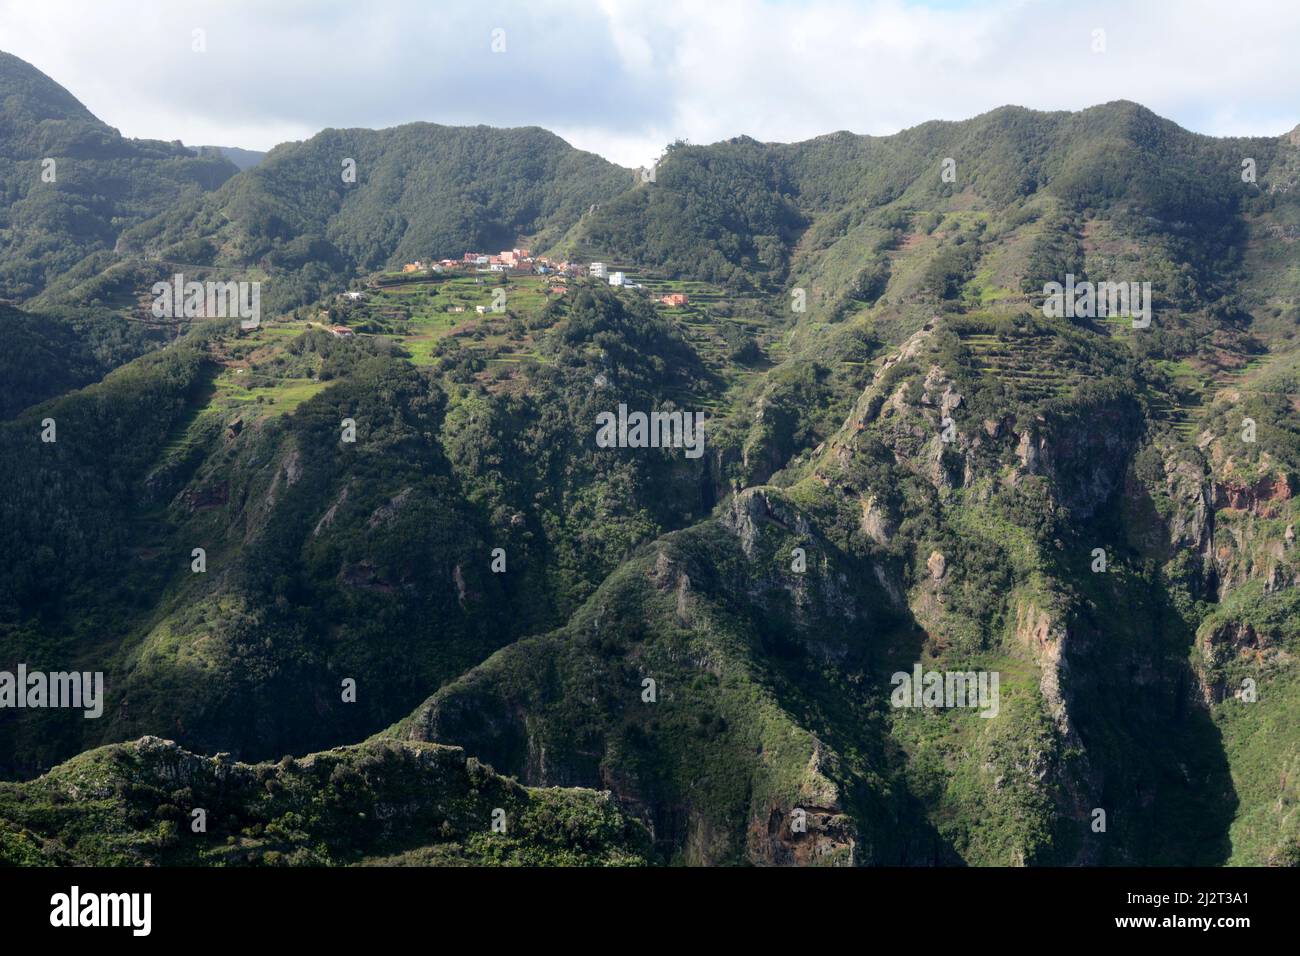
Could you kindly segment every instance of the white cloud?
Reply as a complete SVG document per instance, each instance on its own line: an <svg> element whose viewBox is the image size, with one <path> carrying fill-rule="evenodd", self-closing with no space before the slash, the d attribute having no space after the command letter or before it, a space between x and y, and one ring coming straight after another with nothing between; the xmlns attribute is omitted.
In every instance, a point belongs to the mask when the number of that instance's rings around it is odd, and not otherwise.
<svg viewBox="0 0 1300 956"><path fill-rule="evenodd" d="M432 4L424 0L217 2L213 0L44 0L0 0L0 47L37 65L126 135L263 148L331 126L386 126L409 121L546 126L581 146L628 165L646 163L675 137L703 143L746 133L762 140L795 140L841 129L881 135L934 118L961 119L1010 102L1040 109L1075 109L1118 98L1136 100L1194 130L1215 134L1280 133L1300 122L1300 7L1294 0L1141 0L1100 0L1087 4L1062 0L992 0L747 2L738 0L537 0L490 4ZM507 52L491 53L490 30L506 30ZM205 29L208 52L191 52L191 30ZM1106 53L1092 53L1092 30L1105 29Z"/></svg>

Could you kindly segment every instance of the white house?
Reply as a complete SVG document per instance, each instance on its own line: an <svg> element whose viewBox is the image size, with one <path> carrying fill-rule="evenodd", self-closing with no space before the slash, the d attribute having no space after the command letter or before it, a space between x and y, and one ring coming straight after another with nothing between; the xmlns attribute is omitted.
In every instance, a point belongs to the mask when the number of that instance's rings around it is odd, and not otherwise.
<svg viewBox="0 0 1300 956"><path fill-rule="evenodd" d="M608 279L609 285L621 287L628 284L624 273L620 271L617 271L609 275Z"/></svg>
<svg viewBox="0 0 1300 956"><path fill-rule="evenodd" d="M606 265L602 262L592 262L589 267L590 275L596 278L606 278Z"/></svg>

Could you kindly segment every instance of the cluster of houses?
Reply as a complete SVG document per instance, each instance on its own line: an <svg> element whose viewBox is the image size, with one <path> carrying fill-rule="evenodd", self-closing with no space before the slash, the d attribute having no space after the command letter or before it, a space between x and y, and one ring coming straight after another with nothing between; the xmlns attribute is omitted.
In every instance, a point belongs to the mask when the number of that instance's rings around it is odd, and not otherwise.
<svg viewBox="0 0 1300 956"><path fill-rule="evenodd" d="M445 259L427 262L419 260L403 265L403 273L426 271L441 273L457 271L526 273L554 277L547 290L552 295L565 295L569 290L567 279L584 275L607 281L610 286L631 290L643 290L644 286L629 280L625 272L608 270L605 262L594 262L584 265L576 262L554 261L546 257L534 257L529 249L515 248L495 255L467 252L459 259ZM675 292L656 296L654 300L669 307L680 308L690 303L687 293ZM321 312L318 318L326 320L325 326L332 335L339 338L354 337L354 331L346 325L328 324L329 312ZM368 291L350 290L338 294L339 300L357 303L369 298ZM462 305L448 305L447 312L464 313L467 308ZM487 314L489 306L478 305L473 307L477 314Z"/></svg>
<svg viewBox="0 0 1300 956"><path fill-rule="evenodd" d="M602 262L591 262L588 268L590 277L601 279L606 279L611 286L634 290L643 288L639 283L631 282L623 271L608 272L606 264ZM658 297L657 301L672 307L679 307L687 305L690 297L685 293L669 293Z"/></svg>
<svg viewBox="0 0 1300 956"><path fill-rule="evenodd" d="M620 271L608 272L604 262L591 262L588 268L590 276L599 279L607 279L609 285L627 289L640 289L640 285L629 280L624 272Z"/></svg>
<svg viewBox="0 0 1300 956"><path fill-rule="evenodd" d="M440 273L451 271L504 272L519 272L542 275L564 275L577 276L582 274L583 266L578 263L563 261L554 261L545 256L534 257L529 249L516 248L509 250L504 250L494 255L468 251L459 259L444 259L426 262L419 260L403 265L403 272L408 273L427 270Z"/></svg>
<svg viewBox="0 0 1300 956"><path fill-rule="evenodd" d="M544 256L534 257L529 249L516 248L493 255L468 251L459 259L442 259L435 262L418 260L403 265L403 273L430 271L437 273L456 271L497 272L502 273L509 272L556 276L562 283L565 278L586 274L593 278L606 280L610 286L631 290L643 289L642 285L631 281L623 271L609 271L605 263L597 261L585 265L567 261L554 261ZM683 307L689 303L689 296L684 293L670 293L656 297L658 302L673 307ZM558 284L549 287L549 293L561 295L568 291L566 286ZM361 293L346 293L350 297L358 297Z"/></svg>

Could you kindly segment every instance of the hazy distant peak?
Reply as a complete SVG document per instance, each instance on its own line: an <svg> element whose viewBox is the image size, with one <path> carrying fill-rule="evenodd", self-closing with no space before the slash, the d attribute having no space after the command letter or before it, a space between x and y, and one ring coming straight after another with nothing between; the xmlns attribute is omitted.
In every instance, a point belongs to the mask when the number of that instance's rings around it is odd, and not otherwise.
<svg viewBox="0 0 1300 956"><path fill-rule="evenodd" d="M268 153L262 151L249 150L236 147L231 147L206 145L195 147L201 155L218 155L228 160L242 171L259 165Z"/></svg>

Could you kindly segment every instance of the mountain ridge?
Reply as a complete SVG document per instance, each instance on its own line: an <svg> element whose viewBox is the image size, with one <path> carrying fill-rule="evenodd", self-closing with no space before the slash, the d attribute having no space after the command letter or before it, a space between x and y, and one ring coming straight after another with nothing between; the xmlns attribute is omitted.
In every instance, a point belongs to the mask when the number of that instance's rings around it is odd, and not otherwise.
<svg viewBox="0 0 1300 956"><path fill-rule="evenodd" d="M646 177L573 149L545 130L411 124L382 131L334 130L273 150L257 167L144 210L0 324L30 374L6 378L0 440L0 640L8 664L107 671L108 707L97 722L54 710L0 714L0 808L0 858L86 862L71 846L96 832L49 789L107 746L129 763L147 750L217 774L229 752L259 775L348 808L358 786L348 771L295 784L270 762L280 752L328 754L341 741L373 791L405 786L414 752L453 746L540 793L575 786L611 794L583 853L550 857L546 826L510 851L544 862L604 860L690 864L1091 865L1295 864L1300 854L1294 804L1298 689L1300 413L1300 150L1292 137L1205 138L1122 100L1076 113L1001 108L966 121L927 123L885 138L836 133L795 144L674 144ZM453 832L446 847L329 845L328 860L298 853L329 819L299 828L249 798L234 837L243 862L489 861ZM207 317L150 324L148 288L182 270L188 278L265 282L260 326ZM400 268L410 260L511 247L523 239L582 264L598 259L640 288L591 277ZM598 445L595 421L617 407L706 413L705 452ZM890 678L913 670L1000 675L999 713L894 706ZM118 861L135 821L167 828L189 798L145 767L142 802L104 776L105 851ZM1047 287L1066 280L1151 283L1150 325L1126 315L1052 315ZM32 231L18 218L6 234L20 244Z"/></svg>

